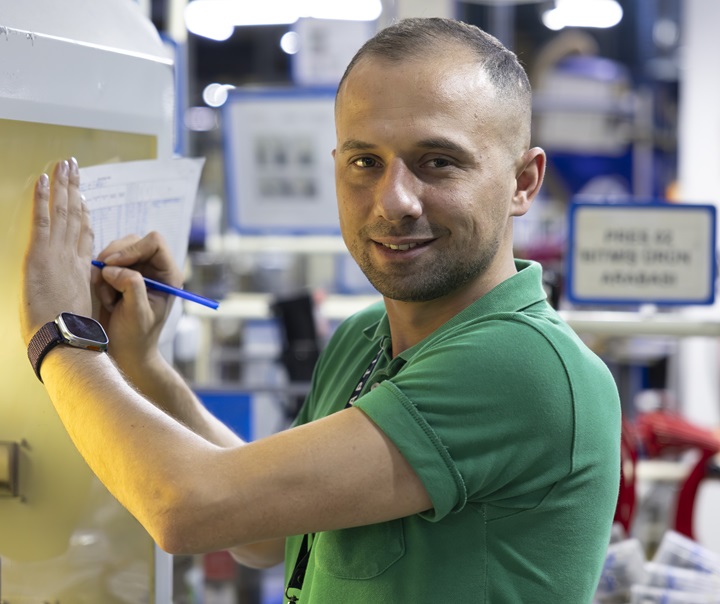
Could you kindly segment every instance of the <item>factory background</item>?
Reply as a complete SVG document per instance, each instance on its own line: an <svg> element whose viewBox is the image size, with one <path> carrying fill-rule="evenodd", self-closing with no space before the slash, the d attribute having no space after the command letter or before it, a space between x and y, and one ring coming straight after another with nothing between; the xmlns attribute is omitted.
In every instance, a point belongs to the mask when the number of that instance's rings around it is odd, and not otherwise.
<svg viewBox="0 0 720 604"><path fill-rule="evenodd" d="M282 602L282 570L252 571L238 567L225 552L171 557L161 551L91 476L67 438L27 363L17 330L15 291L24 244L29 179L61 156L76 155L82 167L140 160L203 159L201 174L178 239L187 244L176 252L186 271L186 288L221 302L218 310L179 301L163 339L165 351L208 407L248 440L287 428L305 397L315 360L339 321L380 298L350 258L339 235L332 163L334 94L347 62L367 38L396 19L417 16L454 17L486 29L515 51L534 85L533 143L548 152L547 181L529 214L516 222L515 255L542 263L549 300L610 367L620 390L625 421L623 475L616 527L597 602L630 602L632 585L653 585L639 602L653 602L663 579L650 567L672 548L705 558L706 576L685 576L686 602L720 602L720 529L715 516L720 497L720 352L720 313L716 299L716 177L720 163L720 36L720 4L712 0L364 0L360 2L205 0L87 0L0 2L0 277L9 293L0 304L0 333L9 344L1 354L5 392L0 397L0 603L49 602L272 604Z"/></svg>

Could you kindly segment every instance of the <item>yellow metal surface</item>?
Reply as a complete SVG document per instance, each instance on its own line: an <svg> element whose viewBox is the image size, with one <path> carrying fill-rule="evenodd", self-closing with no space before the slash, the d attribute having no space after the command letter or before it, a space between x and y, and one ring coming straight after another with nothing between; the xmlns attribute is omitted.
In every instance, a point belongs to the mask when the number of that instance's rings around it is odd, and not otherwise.
<svg viewBox="0 0 720 604"><path fill-rule="evenodd" d="M76 156L81 167L103 163L156 158L157 148L155 136L0 119L0 341L0 440L19 443L19 496L0 498L1 599L10 603L53 601L79 603L152 602L153 542L140 526L97 481L71 443L44 390L31 369L18 327L20 271L28 236L32 187L37 176L63 157Z"/></svg>

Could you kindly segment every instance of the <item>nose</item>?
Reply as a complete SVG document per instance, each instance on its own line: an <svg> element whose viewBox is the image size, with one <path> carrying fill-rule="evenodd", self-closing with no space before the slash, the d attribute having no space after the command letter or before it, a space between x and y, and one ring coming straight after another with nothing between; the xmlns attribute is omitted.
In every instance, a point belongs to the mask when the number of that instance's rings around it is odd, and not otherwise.
<svg viewBox="0 0 720 604"><path fill-rule="evenodd" d="M419 196L419 183L415 175L401 159L393 159L388 165L382 177L377 184L375 199L375 211L377 216L392 222L400 221L406 217L417 218L422 214L422 206Z"/></svg>

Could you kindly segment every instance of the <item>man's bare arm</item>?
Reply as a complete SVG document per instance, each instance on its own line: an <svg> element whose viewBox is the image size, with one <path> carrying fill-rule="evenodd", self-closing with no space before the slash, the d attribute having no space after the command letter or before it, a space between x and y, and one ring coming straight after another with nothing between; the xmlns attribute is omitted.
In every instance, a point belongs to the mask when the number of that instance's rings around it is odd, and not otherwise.
<svg viewBox="0 0 720 604"><path fill-rule="evenodd" d="M208 441L221 447L230 448L245 444L242 439L208 411L202 404L183 378L170 365L167 361L158 354L154 360L145 366L143 372L137 372L132 381L134 386L157 407ZM280 538L233 547L228 550L236 561L246 566L254 568L267 568L282 562L284 558L285 538Z"/></svg>
<svg viewBox="0 0 720 604"><path fill-rule="evenodd" d="M256 543L292 535L374 523L410 515L432 507L424 486L395 446L360 409L348 409L321 420L242 446L227 448L217 447L169 418L127 385L108 357L60 346L49 353L41 373L57 410L74 443L103 483L138 519L163 549L172 553L197 553L229 548L238 544Z"/></svg>

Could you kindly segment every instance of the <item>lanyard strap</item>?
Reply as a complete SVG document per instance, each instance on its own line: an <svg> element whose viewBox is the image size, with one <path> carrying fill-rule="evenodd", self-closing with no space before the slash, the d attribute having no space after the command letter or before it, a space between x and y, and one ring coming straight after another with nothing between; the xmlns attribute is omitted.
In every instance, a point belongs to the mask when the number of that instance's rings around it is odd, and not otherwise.
<svg viewBox="0 0 720 604"><path fill-rule="evenodd" d="M377 354L372 360L360 379L358 383L346 404L345 409L353 406L366 384L368 379L378 362L383 352L382 345Z"/></svg>
<svg viewBox="0 0 720 604"><path fill-rule="evenodd" d="M309 545L309 535L305 534L303 538L296 562L285 591L285 596L288 600L288 604L293 604L298 602L298 597L295 595L289 595L289 590L294 589L301 590L306 572L310 554L311 545Z"/></svg>
<svg viewBox="0 0 720 604"><path fill-rule="evenodd" d="M289 595L289 590L294 589L301 590L306 572L312 546L309 539L310 535L306 534L303 537L294 568L285 591L285 596L290 604L294 604L298 602L298 597L294 595ZM379 360L383 352L382 345L379 350L361 377L346 404L345 409L353 406L362 391Z"/></svg>

